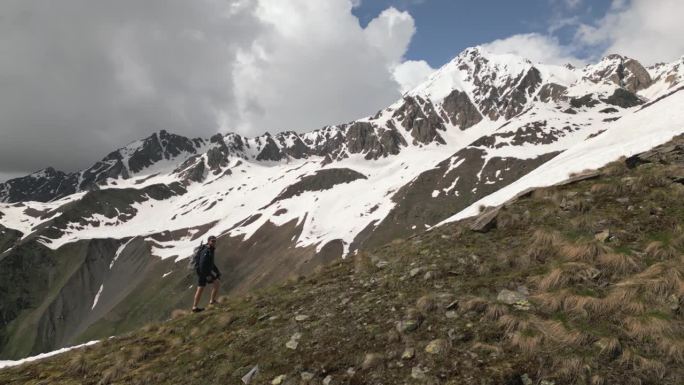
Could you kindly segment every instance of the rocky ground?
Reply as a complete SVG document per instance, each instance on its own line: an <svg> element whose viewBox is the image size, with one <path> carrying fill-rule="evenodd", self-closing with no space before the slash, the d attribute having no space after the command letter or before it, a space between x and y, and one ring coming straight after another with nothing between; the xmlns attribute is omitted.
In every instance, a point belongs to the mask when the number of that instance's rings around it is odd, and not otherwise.
<svg viewBox="0 0 684 385"><path fill-rule="evenodd" d="M567 184L533 191L496 210L483 208L483 217L447 225L406 240L400 240L318 270L315 274L241 297L223 298L221 304L197 315L178 310L170 321L150 324L141 330L51 358L0 371L0 384L236 384L258 364L257 374L245 379L254 384L593 384L683 384L684 376L684 138L679 138L646 154L618 161Z"/></svg>

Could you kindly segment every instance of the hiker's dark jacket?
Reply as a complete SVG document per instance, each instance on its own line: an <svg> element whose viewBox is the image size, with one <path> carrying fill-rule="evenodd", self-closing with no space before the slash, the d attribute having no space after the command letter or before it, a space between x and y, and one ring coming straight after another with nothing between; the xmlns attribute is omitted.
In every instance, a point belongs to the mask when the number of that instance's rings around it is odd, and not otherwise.
<svg viewBox="0 0 684 385"><path fill-rule="evenodd" d="M212 273L217 277L221 275L220 271L214 263L214 253L215 249L207 246L201 253L199 259L197 272L202 276L207 276Z"/></svg>

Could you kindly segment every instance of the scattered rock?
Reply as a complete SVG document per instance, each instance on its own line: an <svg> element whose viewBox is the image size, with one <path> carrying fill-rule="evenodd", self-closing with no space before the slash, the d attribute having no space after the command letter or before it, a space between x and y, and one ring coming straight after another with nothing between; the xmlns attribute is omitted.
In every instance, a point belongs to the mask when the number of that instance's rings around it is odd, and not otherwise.
<svg viewBox="0 0 684 385"><path fill-rule="evenodd" d="M256 365L247 373L241 379L244 384L249 384L257 375L259 371L259 369L258 365Z"/></svg>
<svg viewBox="0 0 684 385"><path fill-rule="evenodd" d="M409 274L412 278L418 275L423 269L422 267L418 267L410 270Z"/></svg>
<svg viewBox="0 0 684 385"><path fill-rule="evenodd" d="M398 332L397 330L391 329L387 334L387 339L389 343L399 342L401 340L401 336Z"/></svg>
<svg viewBox="0 0 684 385"><path fill-rule="evenodd" d="M434 273L431 271L427 271L424 276L424 280L430 280L434 277Z"/></svg>
<svg viewBox="0 0 684 385"><path fill-rule="evenodd" d="M415 348L411 347L409 347L405 349L401 356L401 359L406 360L410 360L414 358L415 356Z"/></svg>
<svg viewBox="0 0 684 385"><path fill-rule="evenodd" d="M367 370L375 368L384 364L384 356L380 354L376 353L369 353L365 355L362 365L362 369Z"/></svg>
<svg viewBox="0 0 684 385"><path fill-rule="evenodd" d="M436 308L435 299L431 296L427 295L422 297L421 297L417 300L416 305L417 308L421 313L426 314L432 311Z"/></svg>
<svg viewBox="0 0 684 385"><path fill-rule="evenodd" d="M271 381L271 384L273 385L280 385L284 382L287 377L286 375L280 375L276 377Z"/></svg>
<svg viewBox="0 0 684 385"><path fill-rule="evenodd" d="M370 258L372 264L374 265L378 268L383 268L387 266L388 264L388 262L382 259L375 255L371 255Z"/></svg>
<svg viewBox="0 0 684 385"><path fill-rule="evenodd" d="M425 349L425 352L432 354L438 355L446 353L448 349L448 343L446 340L442 339L435 339L428 344Z"/></svg>
<svg viewBox="0 0 684 385"><path fill-rule="evenodd" d="M300 373L301 379L306 382L308 382L312 380L315 374L308 372L305 371Z"/></svg>
<svg viewBox="0 0 684 385"><path fill-rule="evenodd" d="M497 217L501 208L497 207L487 209L475 219L475 220L470 226L470 230L477 232L485 233L491 230L497 226Z"/></svg>
<svg viewBox="0 0 684 385"><path fill-rule="evenodd" d="M410 320L404 320L397 322L396 327L397 331L401 333L404 333L414 331L419 327L419 323L417 320L413 320L409 319Z"/></svg>
<svg viewBox="0 0 684 385"><path fill-rule="evenodd" d="M672 294L668 299L670 310L675 313L679 312L680 308L680 302L678 297L674 294Z"/></svg>
<svg viewBox="0 0 684 385"><path fill-rule="evenodd" d="M497 297L497 301L510 305L512 305L520 301L527 301L527 295L524 294L518 291L513 291L504 289L499 292Z"/></svg>
<svg viewBox="0 0 684 385"><path fill-rule="evenodd" d="M327 375L322 381L323 385L330 385L332 381L332 377L331 375Z"/></svg>
<svg viewBox="0 0 684 385"><path fill-rule="evenodd" d="M447 319L453 319L458 318L458 313L456 311L450 310L451 311L447 311L446 314L445 313Z"/></svg>
<svg viewBox="0 0 684 385"><path fill-rule="evenodd" d="M310 318L308 317L310 316L301 314L295 317L295 320L299 322L304 321Z"/></svg>
<svg viewBox="0 0 684 385"><path fill-rule="evenodd" d="M411 376L413 379L417 379L420 380L425 379L425 371L421 368L418 366L414 366L411 371Z"/></svg>
<svg viewBox="0 0 684 385"><path fill-rule="evenodd" d="M448 304L446 307L447 310L451 310L457 308L458 306L458 300L455 300Z"/></svg>
<svg viewBox="0 0 684 385"><path fill-rule="evenodd" d="M295 334L291 336L290 340L286 343L286 347L289 349L296 350L298 346L299 340L301 339L302 335L301 333L295 333Z"/></svg>
<svg viewBox="0 0 684 385"><path fill-rule="evenodd" d="M601 242L605 242L609 241L612 235L609 230L602 230L595 234L595 239Z"/></svg>
<svg viewBox="0 0 684 385"><path fill-rule="evenodd" d="M529 377L527 373L524 374L520 377L522 378L520 378L523 385L532 385L534 384L532 380Z"/></svg>

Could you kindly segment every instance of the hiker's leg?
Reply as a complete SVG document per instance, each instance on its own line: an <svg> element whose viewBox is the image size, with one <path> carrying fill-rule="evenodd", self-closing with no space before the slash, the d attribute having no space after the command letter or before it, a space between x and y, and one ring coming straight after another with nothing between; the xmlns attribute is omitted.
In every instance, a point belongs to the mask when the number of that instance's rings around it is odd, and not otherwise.
<svg viewBox="0 0 684 385"><path fill-rule="evenodd" d="M215 279L213 283L213 285L211 293L211 297L210 301L214 304L217 300L218 293L220 285L220 281L219 279Z"/></svg>
<svg viewBox="0 0 684 385"><path fill-rule="evenodd" d="M198 307L201 296L203 292L204 288L203 286L198 286L194 297L193 308L193 309Z"/></svg>

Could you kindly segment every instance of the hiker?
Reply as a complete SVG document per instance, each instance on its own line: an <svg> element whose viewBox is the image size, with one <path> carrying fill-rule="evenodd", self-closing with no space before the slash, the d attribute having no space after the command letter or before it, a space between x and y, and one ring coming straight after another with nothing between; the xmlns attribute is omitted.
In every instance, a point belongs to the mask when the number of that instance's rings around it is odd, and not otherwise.
<svg viewBox="0 0 684 385"><path fill-rule="evenodd" d="M216 241L216 236L209 236L208 240L206 245L202 245L197 253L196 270L198 277L198 286L194 298L192 312L199 312L205 309L198 307L202 294L207 283L213 284L209 304L213 305L217 303L217 297L220 284L220 280L221 274L214 262L214 256Z"/></svg>

